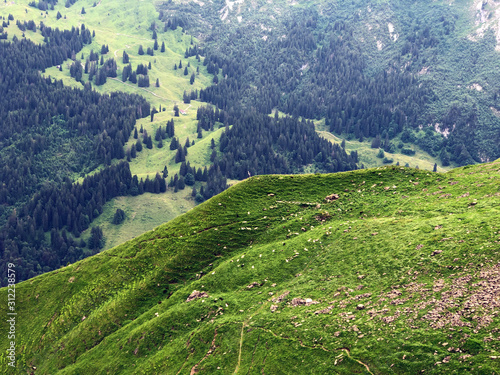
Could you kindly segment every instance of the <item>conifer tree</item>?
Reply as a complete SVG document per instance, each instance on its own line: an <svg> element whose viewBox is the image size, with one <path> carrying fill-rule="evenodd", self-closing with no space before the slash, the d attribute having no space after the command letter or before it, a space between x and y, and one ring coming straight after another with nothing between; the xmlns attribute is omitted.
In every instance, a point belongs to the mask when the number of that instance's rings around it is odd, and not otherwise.
<svg viewBox="0 0 500 375"><path fill-rule="evenodd" d="M176 150L178 147L179 146L178 141L176 137L173 137L169 147L171 151L172 150Z"/></svg>

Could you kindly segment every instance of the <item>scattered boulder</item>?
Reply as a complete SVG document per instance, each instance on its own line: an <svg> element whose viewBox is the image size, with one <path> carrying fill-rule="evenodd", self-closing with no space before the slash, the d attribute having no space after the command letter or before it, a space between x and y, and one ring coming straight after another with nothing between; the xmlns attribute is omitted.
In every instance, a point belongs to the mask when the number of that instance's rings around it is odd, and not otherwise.
<svg viewBox="0 0 500 375"><path fill-rule="evenodd" d="M356 310L361 310L365 309L365 305L362 304L358 304L356 308L358 309Z"/></svg>
<svg viewBox="0 0 500 375"><path fill-rule="evenodd" d="M324 309L318 310L314 312L315 315L322 314L329 314L331 310L332 310L334 306L332 305Z"/></svg>
<svg viewBox="0 0 500 375"><path fill-rule="evenodd" d="M195 299L200 298L204 298L209 296L206 292L202 292L195 290L189 295L189 296L186 301L187 302L189 302Z"/></svg>
<svg viewBox="0 0 500 375"><path fill-rule="evenodd" d="M436 250L432 252L431 255L432 256L442 253L442 250Z"/></svg>
<svg viewBox="0 0 500 375"><path fill-rule="evenodd" d="M289 291L286 291L281 295L272 299L273 302L278 303L282 302L290 293Z"/></svg>
<svg viewBox="0 0 500 375"><path fill-rule="evenodd" d="M300 306L309 306L314 304L318 304L320 302L314 301L310 298L303 299L301 298L294 298L291 303L293 307Z"/></svg>
<svg viewBox="0 0 500 375"><path fill-rule="evenodd" d="M339 195L337 194L331 194L326 197L325 198L326 202L332 202L338 199L339 199Z"/></svg>
<svg viewBox="0 0 500 375"><path fill-rule="evenodd" d="M257 282L254 282L247 286L248 289L252 289L252 288L260 286L261 284Z"/></svg>
<svg viewBox="0 0 500 375"><path fill-rule="evenodd" d="M323 222L331 218L331 216L328 211L324 211L314 217L318 221Z"/></svg>

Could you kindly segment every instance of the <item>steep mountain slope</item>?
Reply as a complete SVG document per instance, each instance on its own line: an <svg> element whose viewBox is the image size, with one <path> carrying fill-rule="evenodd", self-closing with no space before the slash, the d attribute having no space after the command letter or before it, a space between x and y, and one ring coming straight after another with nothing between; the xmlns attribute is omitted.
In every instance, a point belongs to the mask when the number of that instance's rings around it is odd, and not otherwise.
<svg viewBox="0 0 500 375"><path fill-rule="evenodd" d="M500 258L497 251L500 234L500 160L487 164L461 168L442 174L399 167L389 167L325 175L281 176L256 176L238 184L174 220L124 244L64 268L16 285L16 320L17 373L7 367L7 338L2 334L0 362L4 373L66 374L111 373L157 374L232 373L344 373L400 374L407 373L494 373L499 371L499 302ZM1 300L6 301L7 289L0 289ZM0 313L6 317L6 304L1 304ZM8 325L2 318L2 332Z"/></svg>

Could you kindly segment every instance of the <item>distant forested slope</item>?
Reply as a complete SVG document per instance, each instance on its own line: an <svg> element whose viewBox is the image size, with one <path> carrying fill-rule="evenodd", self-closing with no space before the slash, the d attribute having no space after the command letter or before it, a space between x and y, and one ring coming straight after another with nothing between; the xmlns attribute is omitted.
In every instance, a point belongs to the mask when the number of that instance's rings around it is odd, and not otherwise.
<svg viewBox="0 0 500 375"><path fill-rule="evenodd" d="M367 137L381 139L381 146L387 151L395 152L396 140L416 144L434 156L439 156L444 166L453 163L462 165L500 158L500 120L498 116L500 82L497 77L500 67L494 31L484 26L480 37L475 34L478 21L492 19L497 5L485 4L476 11L475 2L421 2L402 0L381 3L363 0L349 2L299 2L292 5L283 1L270 3L263 1L233 5L218 0L202 6L194 3L182 4L167 2L160 6L161 14L166 25L181 26L202 38L208 71L216 75L213 85L200 93L200 98L225 109L238 107L269 113L276 108L291 115L314 119L325 118L332 132L363 140Z"/></svg>
<svg viewBox="0 0 500 375"><path fill-rule="evenodd" d="M0 43L0 142L0 253L3 266L8 260L23 265L19 278L24 279L75 261L93 252L84 253L83 248L86 244L76 238L102 210L102 205L112 197L130 194L132 178L127 165L105 169L94 177L74 186L70 183L76 176L96 168L99 164L110 165L113 158L122 159L125 155L123 145L129 137L137 118L149 115L150 106L141 96L118 93L110 95L97 94L89 85L82 89L67 88L59 81L42 78L39 72L53 65L60 65L92 40L91 32L83 26L63 31L40 25L39 29L46 42L39 45L25 39ZM48 239L45 232L54 231ZM100 248L89 246L91 250Z"/></svg>

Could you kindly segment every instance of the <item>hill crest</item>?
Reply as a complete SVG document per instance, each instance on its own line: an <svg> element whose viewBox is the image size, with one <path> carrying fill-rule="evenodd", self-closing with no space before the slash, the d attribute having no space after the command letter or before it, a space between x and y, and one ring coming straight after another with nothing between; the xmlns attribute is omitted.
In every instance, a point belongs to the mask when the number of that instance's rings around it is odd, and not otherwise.
<svg viewBox="0 0 500 375"><path fill-rule="evenodd" d="M500 232L498 209L500 160L488 164L459 168L444 174L399 167L387 167L328 175L256 176L238 184L179 217L131 241L87 259L16 285L16 304L19 317L31 317L18 326L19 369L37 368L36 373L173 373L254 372L347 373L367 371L374 373L414 373L424 370L434 373L470 370L480 365L486 372L497 372L498 298L499 259L496 251ZM287 369L282 368L282 359L287 358ZM2 339L2 349L8 344Z"/></svg>

